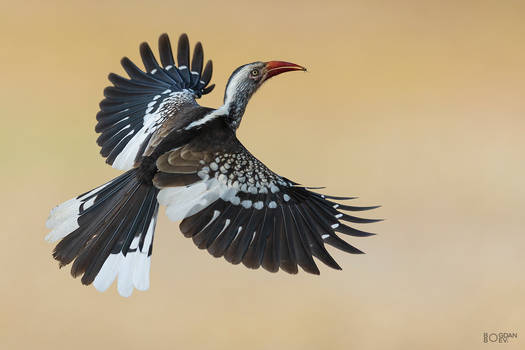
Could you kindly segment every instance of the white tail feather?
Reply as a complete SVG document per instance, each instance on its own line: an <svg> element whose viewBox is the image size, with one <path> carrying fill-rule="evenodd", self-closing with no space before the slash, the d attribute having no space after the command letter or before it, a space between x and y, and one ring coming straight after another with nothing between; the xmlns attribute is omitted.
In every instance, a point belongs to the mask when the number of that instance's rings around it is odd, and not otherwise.
<svg viewBox="0 0 525 350"><path fill-rule="evenodd" d="M76 198L73 198L52 209L49 217L46 223L46 227L53 230L45 237L45 241L54 242L63 238L79 227L77 220L79 215L79 209L82 203L82 201Z"/></svg>
<svg viewBox="0 0 525 350"><path fill-rule="evenodd" d="M143 291L149 289L149 278L150 274L151 258L148 254L153 238L153 233L155 228L156 218L152 218L147 231L142 249L138 248L140 236L136 236L131 243L130 250L125 256L121 253L109 255L95 279L93 285L97 290L102 292L106 290L113 282L117 278L117 287L119 294L125 297L129 297L132 293L134 288Z"/></svg>
<svg viewBox="0 0 525 350"><path fill-rule="evenodd" d="M48 220L46 222L46 227L53 230L45 237L45 241L54 242L60 240L78 228L78 219L80 215L80 207L84 204L83 210L85 210L95 203L96 196L94 196L88 200L85 199L99 192L113 181L111 181L88 192L81 196L69 200L57 206L51 210Z"/></svg>
<svg viewBox="0 0 525 350"><path fill-rule="evenodd" d="M94 286L98 291L103 292L108 289L113 282L116 277L123 259L125 258L123 254L119 253L120 254L112 254L107 258L98 274L97 275L93 283Z"/></svg>

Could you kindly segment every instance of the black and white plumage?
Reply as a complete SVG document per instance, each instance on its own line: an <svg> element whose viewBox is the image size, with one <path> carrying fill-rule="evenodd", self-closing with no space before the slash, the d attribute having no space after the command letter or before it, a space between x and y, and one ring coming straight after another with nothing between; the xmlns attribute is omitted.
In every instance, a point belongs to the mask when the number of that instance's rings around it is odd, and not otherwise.
<svg viewBox="0 0 525 350"><path fill-rule="evenodd" d="M337 202L352 198L325 196L274 173L252 155L237 139L236 132L250 98L266 80L287 71L306 70L300 66L283 61L255 62L237 68L228 81L222 106L217 109L202 107L195 100L212 90L214 85L209 86L212 70L211 60L203 70L203 51L200 43L196 44L190 69L189 41L185 33L179 40L176 66L168 37L165 33L159 38L160 66L147 43L142 44L140 49L146 72L142 71L126 58L121 61L130 79L110 73L109 78L114 85L105 89L96 129L101 135L97 141L109 165L127 172L108 183L64 203L52 210L47 226L52 230L46 239L58 242L53 254L62 266L72 263L72 276L82 276L82 284L93 284L99 290L105 290L118 278L118 292L126 297L135 289L144 290L149 287L149 273L155 226L159 204L167 206L166 214L173 221L181 220L180 231L199 247L234 264L242 263L249 268L263 268L272 272L280 270L297 274L299 265L306 272L320 274L314 258L335 269L341 269L326 249L326 244L352 254L363 253L339 237L340 233L361 238L372 234L351 227L346 223L368 223L376 220L358 218L347 213L377 208L344 205Z"/></svg>
<svg viewBox="0 0 525 350"><path fill-rule="evenodd" d="M178 112L186 106L196 105L195 99L212 91L215 85L208 86L212 75L212 62L208 61L203 72L203 49L200 43L196 43L190 68L190 53L188 37L184 35L180 38L178 48L178 66L175 64L168 35L164 34L159 39L159 48L162 67L157 61L148 44L144 42L140 47L140 52L146 71L144 72L125 56L120 62L130 78L130 80L113 73L108 76L114 86L107 87L104 91L105 98L100 104L100 111L97 115L96 131L101 134L96 142L101 146L101 153L113 167L122 170L130 170L134 165L139 149L163 123L165 119Z"/></svg>

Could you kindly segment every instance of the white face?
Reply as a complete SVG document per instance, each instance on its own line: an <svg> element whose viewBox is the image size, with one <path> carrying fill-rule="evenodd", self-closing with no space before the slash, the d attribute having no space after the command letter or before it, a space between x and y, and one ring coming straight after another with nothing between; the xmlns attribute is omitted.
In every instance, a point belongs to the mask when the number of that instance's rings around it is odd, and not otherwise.
<svg viewBox="0 0 525 350"><path fill-rule="evenodd" d="M256 91L263 79L264 71L263 72L264 62L256 62L243 66L236 71L235 71L227 86L225 94L225 105L229 105L230 102L240 97L244 100L250 98L252 94ZM244 96L239 96L240 93Z"/></svg>

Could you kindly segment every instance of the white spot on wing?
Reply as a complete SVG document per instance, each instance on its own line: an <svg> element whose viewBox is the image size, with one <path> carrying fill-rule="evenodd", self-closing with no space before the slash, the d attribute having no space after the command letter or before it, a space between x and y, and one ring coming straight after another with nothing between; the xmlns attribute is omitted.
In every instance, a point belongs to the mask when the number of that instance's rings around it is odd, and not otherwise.
<svg viewBox="0 0 525 350"><path fill-rule="evenodd" d="M202 170L200 170L197 174L201 179L206 180L209 178L208 172L206 172Z"/></svg>
<svg viewBox="0 0 525 350"><path fill-rule="evenodd" d="M96 197L97 196L93 196L93 197L89 199L89 200L84 203L83 208L84 212L86 210L94 204Z"/></svg>
<svg viewBox="0 0 525 350"><path fill-rule="evenodd" d="M222 184L227 184L227 180L228 180L226 176L224 174L220 174L218 177L218 181Z"/></svg>
<svg viewBox="0 0 525 350"><path fill-rule="evenodd" d="M232 198L230 202L234 205L239 205L240 203L240 198L236 196Z"/></svg>
<svg viewBox="0 0 525 350"><path fill-rule="evenodd" d="M229 225L231 221L230 219L226 219L225 224L221 231L220 230L219 235L223 233L221 232L224 232Z"/></svg>
<svg viewBox="0 0 525 350"><path fill-rule="evenodd" d="M203 227L201 231L203 230L215 221L215 219L219 216L221 212L217 210L214 210L213 216L211 220Z"/></svg>

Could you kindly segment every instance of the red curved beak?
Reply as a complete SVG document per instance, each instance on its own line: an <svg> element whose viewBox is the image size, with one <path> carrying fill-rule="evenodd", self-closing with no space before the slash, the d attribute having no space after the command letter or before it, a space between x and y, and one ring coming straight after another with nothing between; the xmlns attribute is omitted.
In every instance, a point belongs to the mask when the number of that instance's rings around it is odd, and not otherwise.
<svg viewBox="0 0 525 350"><path fill-rule="evenodd" d="M285 72L294 71L306 71L306 68L293 63L281 61L268 61L270 62L266 62L266 66L265 67L266 73L265 80Z"/></svg>

